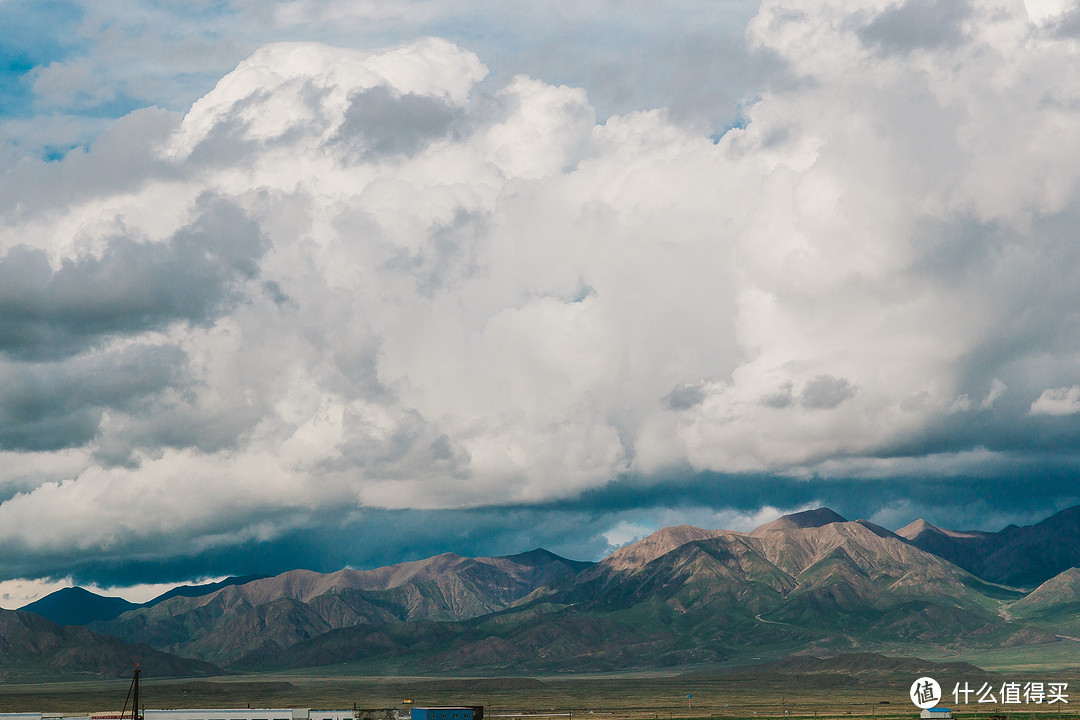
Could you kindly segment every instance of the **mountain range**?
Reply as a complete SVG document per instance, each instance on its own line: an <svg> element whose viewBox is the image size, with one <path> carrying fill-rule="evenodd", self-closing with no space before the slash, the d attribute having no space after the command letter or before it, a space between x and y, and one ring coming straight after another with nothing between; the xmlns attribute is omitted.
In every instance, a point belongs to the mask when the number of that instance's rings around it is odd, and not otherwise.
<svg viewBox="0 0 1080 720"><path fill-rule="evenodd" d="M383 626L424 621L453 621L474 618L508 608L516 600L557 578L575 574L591 564L564 559L542 549L514 556L491 558L468 558L449 553L422 560L365 571L346 569L328 575L300 569L241 585L233 585L200 597L175 597L150 607L133 610L111 620L90 625L96 630L131 642L144 642L167 651L228 666L241 661L250 664L261 658L276 658L285 648L339 628L358 626Z"/></svg>
<svg viewBox="0 0 1080 720"><path fill-rule="evenodd" d="M85 633L130 647L141 645L199 665L170 668L180 674L317 667L347 663L384 673L598 671L740 663L755 658L885 651L889 655L931 649L944 656L980 648L1077 642L1080 626L1080 510L1077 506L1029 527L1010 526L999 533L950 531L919 521L895 533L868 521L848 521L826 507L785 516L747 533L682 526L665 528L594 563L571 561L543 550L498 558L468 558L451 554L365 571L347 569L327 574L298 569L268 578L241 578L164 597L110 616L117 604L99 612L83 593L67 592L63 599L85 609L81 616L69 608L68 619L86 625ZM64 605L51 595L33 605L44 610ZM0 649L7 640L5 626L0 626Z"/></svg>

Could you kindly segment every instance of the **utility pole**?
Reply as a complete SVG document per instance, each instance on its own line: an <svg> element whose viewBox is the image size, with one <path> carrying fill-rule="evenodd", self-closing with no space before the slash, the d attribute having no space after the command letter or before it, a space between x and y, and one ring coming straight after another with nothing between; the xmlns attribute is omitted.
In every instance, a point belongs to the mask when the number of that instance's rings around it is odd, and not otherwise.
<svg viewBox="0 0 1080 720"><path fill-rule="evenodd" d="M132 711L131 720L140 720L141 716L139 709L139 680L141 671L137 663L127 697L125 700L124 706L121 713L120 720L122 720L127 710L128 701L132 701Z"/></svg>

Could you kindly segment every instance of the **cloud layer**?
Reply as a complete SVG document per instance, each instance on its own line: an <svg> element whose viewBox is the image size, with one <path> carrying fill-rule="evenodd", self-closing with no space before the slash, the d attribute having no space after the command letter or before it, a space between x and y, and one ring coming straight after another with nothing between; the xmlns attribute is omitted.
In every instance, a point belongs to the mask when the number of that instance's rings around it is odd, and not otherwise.
<svg viewBox="0 0 1080 720"><path fill-rule="evenodd" d="M57 576L107 567L113 582L136 546L181 576L200 558L245 558L245 548L353 525L379 509L403 513L539 507L597 497L629 478L644 497L676 476L723 486L756 477L925 483L928 478L1007 479L1042 467L1075 479L1080 377L1080 190L1080 83L1073 69L1078 42L1069 8L1019 3L823 2L811 8L766 0L746 31L747 51L788 72L743 104L741 122L717 137L661 108L599 116L585 89L501 71L496 82L477 54L444 39L424 38L372 53L304 41L259 48L181 115L149 107L119 119L89 148L54 162L22 160L0 182L0 542L7 549L0 576ZM71 104L79 68L46 66L35 77L41 93ZM588 536L637 525L638 518L614 516ZM1076 501L1060 482L1040 508ZM758 505L803 505L809 498L790 494ZM256 572L215 559L213 573ZM902 492L881 499L897 513Z"/></svg>

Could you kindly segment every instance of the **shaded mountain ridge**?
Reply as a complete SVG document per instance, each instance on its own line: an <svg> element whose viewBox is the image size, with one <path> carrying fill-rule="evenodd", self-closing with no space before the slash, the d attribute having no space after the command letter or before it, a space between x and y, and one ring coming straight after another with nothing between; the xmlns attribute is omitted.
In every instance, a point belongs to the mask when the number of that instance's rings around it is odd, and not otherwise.
<svg viewBox="0 0 1080 720"><path fill-rule="evenodd" d="M1061 511L1033 525L1020 527L1011 525L998 532L944 530L920 519L896 532L915 546L946 559L985 580L1020 587L1032 588L1072 567L1080 566L1080 506L1074 506Z"/></svg>
<svg viewBox="0 0 1080 720"><path fill-rule="evenodd" d="M32 612L60 625L87 625L112 619L127 611L143 607L151 607L170 598L179 596L194 597L207 594L227 586L247 583L267 576L253 576L231 577L212 583L178 586L144 603L134 603L119 597L103 596L78 586L59 589L18 609L22 611Z"/></svg>
<svg viewBox="0 0 1080 720"><path fill-rule="evenodd" d="M141 606L119 597L102 596L77 586L60 589L20 608L21 611L34 613L60 625L87 625L95 621L107 620Z"/></svg>
<svg viewBox="0 0 1080 720"><path fill-rule="evenodd" d="M83 627L57 624L36 614L20 611L0 610L0 678L6 681L36 681L83 677L114 678L129 674L132 668L139 664L148 677L207 676L222 674L220 669L202 661L178 657L141 644L129 644L115 638L96 634Z"/></svg>

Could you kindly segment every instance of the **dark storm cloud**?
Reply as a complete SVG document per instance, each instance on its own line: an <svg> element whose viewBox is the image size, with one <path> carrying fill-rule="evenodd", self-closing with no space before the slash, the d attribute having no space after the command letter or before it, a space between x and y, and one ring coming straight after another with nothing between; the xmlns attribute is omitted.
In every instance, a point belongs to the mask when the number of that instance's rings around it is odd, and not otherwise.
<svg viewBox="0 0 1080 720"><path fill-rule="evenodd" d="M919 49L931 49L957 46L963 39L961 23L971 11L966 2L956 2L952 0L908 0L904 5L886 10L858 32L864 43L876 46L886 53L904 53Z"/></svg>
<svg viewBox="0 0 1080 720"><path fill-rule="evenodd" d="M1005 398L990 408L975 407L950 413L926 425L910 435L879 450L877 456L885 458L915 458L934 455L984 450L1004 454L999 464L1039 462L1055 458L1071 462L1076 460L1076 448L1080 446L1080 415L1032 415L1029 411L1031 400L1025 397L1019 402L1016 394L1007 392Z"/></svg>
<svg viewBox="0 0 1080 720"><path fill-rule="evenodd" d="M105 356L83 357L56 363L19 363L0 366L0 449L38 451L59 449L84 445L96 436L104 410L111 409L130 411L145 409L149 400L168 388L182 387L185 383L183 368L187 357L177 348L166 346L135 346Z"/></svg>
<svg viewBox="0 0 1080 720"><path fill-rule="evenodd" d="M72 577L76 584L123 585L146 582L177 582L214 575L276 574L301 567L326 573L346 567L371 568L450 552L473 557L513 554L542 547L572 559L596 559L610 550L604 535L625 513L573 505L565 507L508 506L491 509L444 510L329 510L299 519L295 512L272 511L259 516L233 516L224 532L258 522L284 529L272 540L250 539L209 547L192 543L177 544L173 539L154 534L139 541L118 540L111 552L93 556L78 552L52 551L47 556L18 547L6 548L0 567L0 576L13 577L24 574L40 575L40 568L48 567L52 578Z"/></svg>
<svg viewBox="0 0 1080 720"><path fill-rule="evenodd" d="M0 352L18 359L44 359L81 353L106 337L161 329L178 320L200 325L209 321L233 298L235 282L255 276L266 244L257 226L240 210L227 202L207 200L197 220L165 242L140 242L124 236L112 238L101 256L65 260L54 270L45 251L23 247L12 248L0 261Z"/></svg>
<svg viewBox="0 0 1080 720"><path fill-rule="evenodd" d="M274 511L230 518L222 533L256 523L284 528L274 539L243 540L211 547L155 535L99 555L55 551L46 558L11 547L0 565L0 574L10 577L48 565L54 578L72 576L76 583L110 586L147 582L178 582L211 575L274 574L301 567L326 573L346 566L369 568L452 552L470 557L512 554L542 547L572 559L597 560L611 550L604 534L623 521L657 528L656 518L706 518L713 512L757 513L764 506L788 513L809 506L828 506L851 520L885 514L877 520L893 531L919 517L945 528L999 530L1009 523L1030 524L1080 501L1078 476L1072 464L1047 462L1029 465L1022 474L992 478L853 478L832 480L688 472L674 472L662 477L628 477L574 499L538 505L516 505L464 510L412 510L338 509L300 518L295 512ZM716 525L699 519L695 524Z"/></svg>
<svg viewBox="0 0 1080 720"><path fill-rule="evenodd" d="M355 162L366 161L392 155L411 156L435 139L446 136L461 114L438 98L408 93L402 94L391 88L379 85L352 96L345 118L334 140L347 147L346 156Z"/></svg>
<svg viewBox="0 0 1080 720"><path fill-rule="evenodd" d="M652 507L729 509L750 514L768 506L784 511L812 504L826 505L850 519L868 518L891 504L904 503L928 510L927 519L951 528L966 527L1000 530L1000 526L986 526L986 518L1007 514L1023 521L1026 517L1039 517L1080 501L1079 474L1070 460L1035 460L995 476L920 477L911 475L885 478L849 477L844 478L790 477L760 474L733 474L674 471L648 478L630 476L569 502L549 505L551 509L590 508L598 512L624 511ZM1040 482L1031 482L1034 475Z"/></svg>

